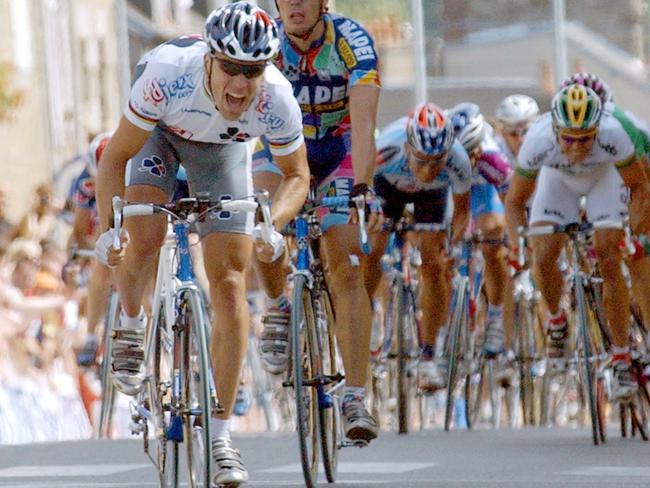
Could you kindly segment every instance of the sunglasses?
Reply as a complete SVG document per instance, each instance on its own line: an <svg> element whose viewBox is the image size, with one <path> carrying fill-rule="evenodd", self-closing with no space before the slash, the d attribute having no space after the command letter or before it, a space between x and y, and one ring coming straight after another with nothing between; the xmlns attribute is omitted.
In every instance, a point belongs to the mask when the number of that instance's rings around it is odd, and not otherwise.
<svg viewBox="0 0 650 488"><path fill-rule="evenodd" d="M448 155L445 153L437 155L425 155L411 148L410 147L411 157L415 163L421 166L428 166L437 164L445 160Z"/></svg>
<svg viewBox="0 0 650 488"><path fill-rule="evenodd" d="M248 79L253 79L261 76L265 71L267 64L242 64L229 61L219 58L215 58L218 62L221 69L229 76L234 77L243 74Z"/></svg>
<svg viewBox="0 0 650 488"><path fill-rule="evenodd" d="M590 141L595 137L596 131L591 131L591 132L580 135L569 134L560 132L559 136L564 143L569 144L584 144Z"/></svg>

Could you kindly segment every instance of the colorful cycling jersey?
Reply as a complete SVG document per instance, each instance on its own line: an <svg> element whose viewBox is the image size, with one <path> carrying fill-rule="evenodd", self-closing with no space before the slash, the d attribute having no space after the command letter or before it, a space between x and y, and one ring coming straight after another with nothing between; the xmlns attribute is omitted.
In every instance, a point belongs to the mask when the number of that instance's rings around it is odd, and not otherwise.
<svg viewBox="0 0 650 488"><path fill-rule="evenodd" d="M605 110L611 113L621 124L630 137L634 144L637 157L642 157L650 155L650 129L644 121L636 117L632 112L624 110L610 102L605 105Z"/></svg>
<svg viewBox="0 0 650 488"><path fill-rule="evenodd" d="M258 136L265 135L269 141L273 154L282 156L294 152L303 142L302 127L300 109L292 93L290 85L275 66L267 66L260 89L250 105L238 120L227 120L219 114L206 88L204 62L207 47L200 37L188 36L171 40L151 50L142 57L137 66L125 115L131 123L149 132L157 125L188 140L211 143L224 144L247 141Z"/></svg>
<svg viewBox="0 0 650 488"><path fill-rule="evenodd" d="M492 134L492 130L489 126L489 130L481 143L481 154L477 159L476 163L473 169L472 180L472 185L491 184L501 191L506 189L512 173L512 169L506 157Z"/></svg>
<svg viewBox="0 0 650 488"><path fill-rule="evenodd" d="M561 150L552 126L551 114L547 113L541 116L534 124L528 132L520 150L516 172L528 178L534 178L543 165L559 169L571 174L585 174L604 165L614 164L618 168L626 167L635 161L635 151L633 143L621 124L616 118L607 112L603 112L595 142L591 154L582 162L578 164L571 164Z"/></svg>
<svg viewBox="0 0 650 488"><path fill-rule="evenodd" d="M406 193L413 193L425 190L431 190L451 186L453 193L458 194L467 193L471 187L471 176L472 172L470 160L462 145L456 140L451 148L443 170L438 175L434 181L427 183L419 181L410 170L404 146L407 140L406 133L406 116L395 121L382 130L377 139L377 166L375 170L375 176L382 176L397 189Z"/></svg>
<svg viewBox="0 0 650 488"><path fill-rule="evenodd" d="M350 130L349 95L351 87L358 85L381 85L377 69L378 60L373 41L365 29L351 19L333 14L323 14L325 31L323 37L317 41L305 52L298 49L290 40L285 32L283 23L278 19L281 42L280 53L276 59L275 64L293 85L295 97L300 105L303 116L304 136L309 141L317 141L330 136L339 137Z"/></svg>

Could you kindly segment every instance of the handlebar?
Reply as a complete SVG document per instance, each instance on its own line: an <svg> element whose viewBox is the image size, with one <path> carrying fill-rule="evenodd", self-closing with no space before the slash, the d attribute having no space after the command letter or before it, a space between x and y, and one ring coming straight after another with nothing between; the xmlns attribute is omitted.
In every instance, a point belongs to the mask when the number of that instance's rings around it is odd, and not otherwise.
<svg viewBox="0 0 650 488"><path fill-rule="evenodd" d="M158 214L167 214L179 220L191 221L192 216L196 216L194 220L201 220L207 212L213 211L217 212L226 211L255 212L259 207L263 219L261 223L262 237L265 242L270 242L271 236L274 230L270 208L270 200L268 194L265 190L260 190L254 196L238 199L213 201L205 197L197 197L183 198L173 202L160 204L138 203L129 203L118 196L114 196L112 200L113 208L113 228L117 231L113 247L118 249L120 245L119 238L123 220L125 218Z"/></svg>

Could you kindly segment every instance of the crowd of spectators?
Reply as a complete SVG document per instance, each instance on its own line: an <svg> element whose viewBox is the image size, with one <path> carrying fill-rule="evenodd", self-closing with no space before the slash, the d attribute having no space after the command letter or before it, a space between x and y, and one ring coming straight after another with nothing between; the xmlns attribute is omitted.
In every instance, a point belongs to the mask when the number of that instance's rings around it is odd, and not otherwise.
<svg viewBox="0 0 650 488"><path fill-rule="evenodd" d="M92 434L93 403L98 393L96 382L88 380L78 365L75 352L84 341L84 293L82 287L66 284L62 278L62 270L69 256L60 234L65 225L60 217L62 205L55 202L51 185L43 184L35 188L33 204L17 222L13 223L6 218L6 194L0 189L0 444L19 443L87 438Z"/></svg>

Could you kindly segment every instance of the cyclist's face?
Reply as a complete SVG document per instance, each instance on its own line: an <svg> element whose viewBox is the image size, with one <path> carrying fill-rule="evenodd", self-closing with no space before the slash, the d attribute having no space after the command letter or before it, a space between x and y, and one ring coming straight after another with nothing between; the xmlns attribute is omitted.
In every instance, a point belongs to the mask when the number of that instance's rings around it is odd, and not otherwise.
<svg viewBox="0 0 650 488"><path fill-rule="evenodd" d="M216 107L222 116L228 120L237 120L246 110L258 92L264 78L264 67L267 63L235 61L219 55L213 58L206 55L205 60L205 68L210 84L210 88Z"/></svg>
<svg viewBox="0 0 650 488"><path fill-rule="evenodd" d="M532 124L527 122L522 123L510 126L503 126L501 132L502 135L513 155L518 155L520 149L526 134Z"/></svg>
<svg viewBox="0 0 650 488"><path fill-rule="evenodd" d="M596 136L597 130L592 129L586 130L565 129L558 131L557 137L560 148L562 152L572 164L578 164L584 161L592 151Z"/></svg>
<svg viewBox="0 0 650 488"><path fill-rule="evenodd" d="M285 26L286 32L292 35L299 36L306 34L318 22L322 8L326 7L327 1L317 0L278 0L277 4L281 18Z"/></svg>
<svg viewBox="0 0 650 488"><path fill-rule="evenodd" d="M406 148L408 159L409 168L417 179L422 182L427 183L434 181L444 166L444 161L446 161L447 155L440 157L431 157L416 151L408 144L406 144Z"/></svg>

